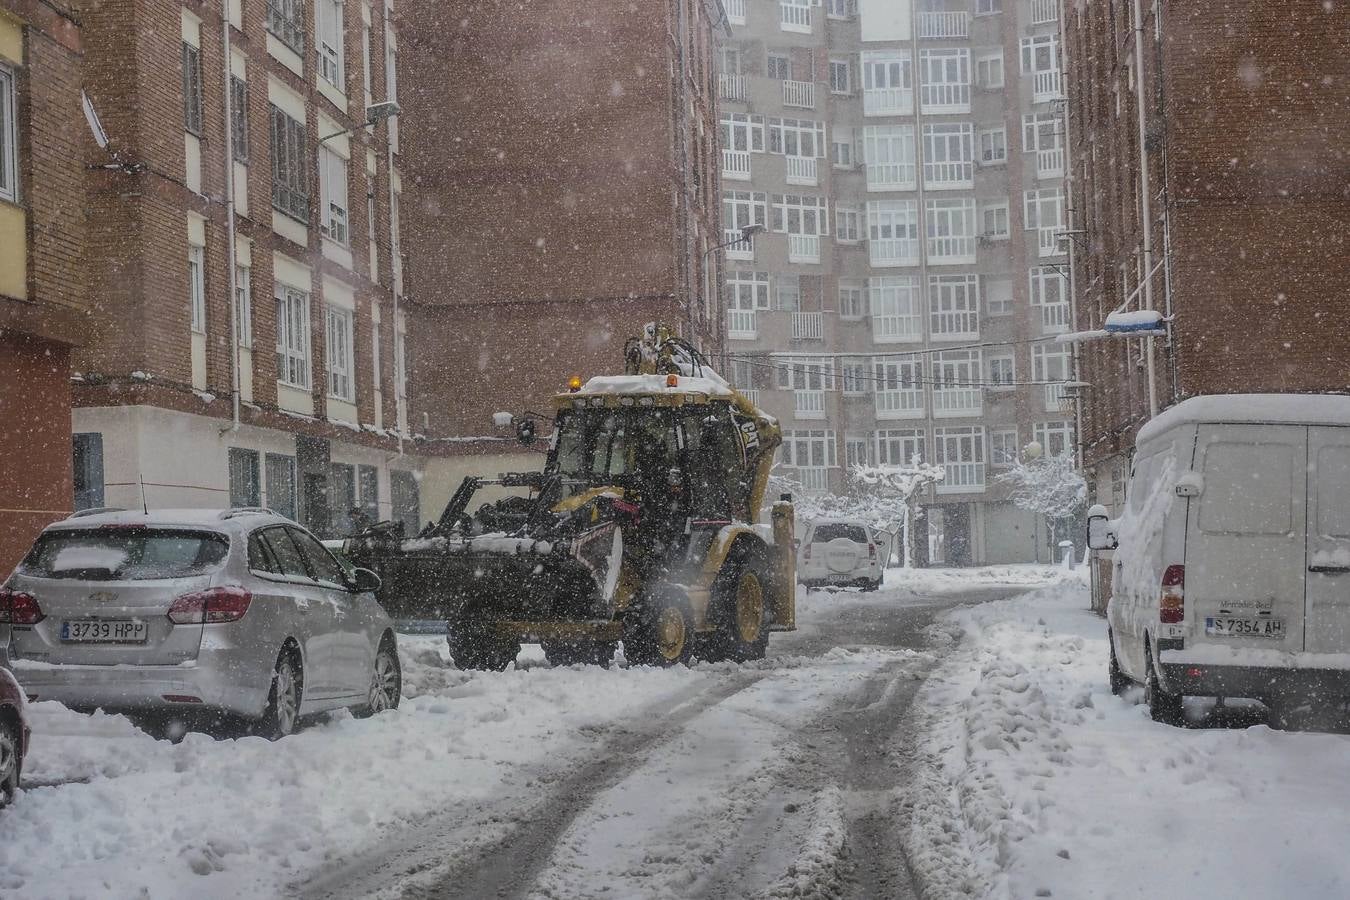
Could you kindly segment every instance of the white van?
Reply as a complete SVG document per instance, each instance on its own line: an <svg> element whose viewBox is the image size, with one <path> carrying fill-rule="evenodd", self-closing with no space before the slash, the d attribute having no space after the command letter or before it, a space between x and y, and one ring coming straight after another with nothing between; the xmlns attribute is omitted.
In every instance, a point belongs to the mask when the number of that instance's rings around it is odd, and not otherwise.
<svg viewBox="0 0 1350 900"><path fill-rule="evenodd" d="M1100 505L1089 512L1089 545L1096 550L1115 549L1108 614L1111 685L1117 694L1132 682L1143 684L1154 720L1179 723L1183 695L1257 698L1270 706L1277 720L1300 703L1338 703L1350 699L1350 395L1208 395L1185 400L1147 423L1138 434L1124 513L1112 522Z"/></svg>

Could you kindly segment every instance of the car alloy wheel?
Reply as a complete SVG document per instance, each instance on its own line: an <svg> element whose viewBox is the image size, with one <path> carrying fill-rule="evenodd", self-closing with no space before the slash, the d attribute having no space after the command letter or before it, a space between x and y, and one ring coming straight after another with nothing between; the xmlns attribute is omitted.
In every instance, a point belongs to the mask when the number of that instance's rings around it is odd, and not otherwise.
<svg viewBox="0 0 1350 900"><path fill-rule="evenodd" d="M382 646L376 656L368 707L373 714L398 707L401 691L401 671L395 654L387 644Z"/></svg>
<svg viewBox="0 0 1350 900"><path fill-rule="evenodd" d="M19 741L13 726L8 723L0 723L0 809L10 804L18 787L19 761L18 753Z"/></svg>

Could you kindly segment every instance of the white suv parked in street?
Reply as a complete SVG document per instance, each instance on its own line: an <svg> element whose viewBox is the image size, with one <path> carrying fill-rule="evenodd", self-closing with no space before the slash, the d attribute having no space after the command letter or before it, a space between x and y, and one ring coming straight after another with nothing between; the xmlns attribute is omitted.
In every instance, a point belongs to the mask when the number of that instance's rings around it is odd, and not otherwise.
<svg viewBox="0 0 1350 900"><path fill-rule="evenodd" d="M860 520L836 519L823 519L808 523L798 554L798 580L808 587L833 586L855 586L867 591L876 590L882 582L882 557L867 525Z"/></svg>

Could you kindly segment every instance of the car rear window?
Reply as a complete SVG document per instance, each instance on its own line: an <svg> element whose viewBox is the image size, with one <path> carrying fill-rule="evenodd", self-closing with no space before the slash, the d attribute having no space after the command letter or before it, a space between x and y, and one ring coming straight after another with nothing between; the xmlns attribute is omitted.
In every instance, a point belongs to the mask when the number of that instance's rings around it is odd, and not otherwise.
<svg viewBox="0 0 1350 900"><path fill-rule="evenodd" d="M146 580L167 579L205 574L220 566L228 554L229 544L225 535L208 532L173 529L129 528L112 527L87 530L59 530L42 534L17 570L22 574L36 577L93 580Z"/></svg>
<svg viewBox="0 0 1350 900"><path fill-rule="evenodd" d="M868 537L865 529L860 526L844 524L826 524L815 527L812 538L812 543L824 543L841 538L862 544L868 543Z"/></svg>

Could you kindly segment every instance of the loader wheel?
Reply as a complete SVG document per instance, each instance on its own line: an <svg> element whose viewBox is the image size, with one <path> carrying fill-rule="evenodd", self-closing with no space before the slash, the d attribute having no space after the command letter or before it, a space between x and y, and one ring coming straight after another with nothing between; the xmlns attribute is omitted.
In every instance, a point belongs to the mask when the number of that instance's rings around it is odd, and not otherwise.
<svg viewBox="0 0 1350 900"><path fill-rule="evenodd" d="M580 664L585 665L597 665L607 669L612 662L616 648L616 642L608 641L548 641L541 644L547 660L553 667L562 667Z"/></svg>
<svg viewBox="0 0 1350 900"><path fill-rule="evenodd" d="M704 656L711 661L726 659L738 662L762 659L765 654L768 638L767 617L767 579L762 569L753 556L746 555L728 565L719 578L714 590L716 631L710 636Z"/></svg>
<svg viewBox="0 0 1350 900"><path fill-rule="evenodd" d="M450 654L459 670L472 670L504 671L515 659L520 649L520 644L503 640L487 633L483 629L470 626L460 626L452 623L447 638Z"/></svg>
<svg viewBox="0 0 1350 900"><path fill-rule="evenodd" d="M686 598L676 590L668 589L649 596L637 611L634 619L625 634L624 644L626 657L631 665L669 666L689 663L695 640L692 612Z"/></svg>

